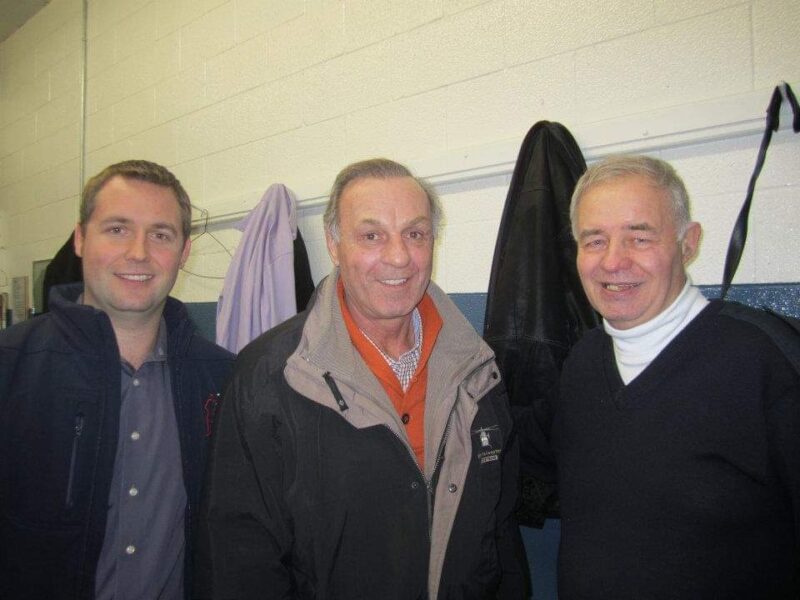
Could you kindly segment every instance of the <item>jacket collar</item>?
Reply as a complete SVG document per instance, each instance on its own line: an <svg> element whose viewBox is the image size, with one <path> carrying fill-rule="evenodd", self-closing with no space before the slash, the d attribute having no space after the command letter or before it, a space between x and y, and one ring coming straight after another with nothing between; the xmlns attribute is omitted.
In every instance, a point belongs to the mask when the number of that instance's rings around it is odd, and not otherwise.
<svg viewBox="0 0 800 600"><path fill-rule="evenodd" d="M378 381L365 364L351 343L338 302L335 286L340 273L335 268L318 286L297 349L288 359L285 373L290 384L298 392L338 411L338 407L322 378L323 373L329 373L337 382L350 389L350 398L345 394L346 403L357 394L370 398L381 407L385 417L379 422L385 422L386 414L396 416L394 409ZM453 398L456 386L464 386L463 401L476 402L497 383L493 361L494 355L456 306L436 284L431 281L427 291L436 306L443 322L429 365L428 398Z"/></svg>
<svg viewBox="0 0 800 600"><path fill-rule="evenodd" d="M95 344L99 335L110 335L116 340L110 320L106 313L93 307L77 303L84 290L83 282L54 286L50 292L50 310L57 318L65 320L73 326L69 329L76 331L77 341L82 344ZM171 356L187 354L193 330L185 304L169 296L164 307L163 315L167 328L167 353Z"/></svg>

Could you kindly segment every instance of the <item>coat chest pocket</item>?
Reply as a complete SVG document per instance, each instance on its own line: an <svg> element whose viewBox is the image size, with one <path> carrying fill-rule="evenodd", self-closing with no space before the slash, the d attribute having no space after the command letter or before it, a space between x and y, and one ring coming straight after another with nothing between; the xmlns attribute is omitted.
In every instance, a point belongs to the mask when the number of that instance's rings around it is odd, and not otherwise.
<svg viewBox="0 0 800 600"><path fill-rule="evenodd" d="M49 394L19 390L10 404L4 452L8 471L6 509L10 518L18 523L32 528L74 524L80 521L87 506L97 461L98 421L98 397L96 393L85 389L56 389L54 385Z"/></svg>

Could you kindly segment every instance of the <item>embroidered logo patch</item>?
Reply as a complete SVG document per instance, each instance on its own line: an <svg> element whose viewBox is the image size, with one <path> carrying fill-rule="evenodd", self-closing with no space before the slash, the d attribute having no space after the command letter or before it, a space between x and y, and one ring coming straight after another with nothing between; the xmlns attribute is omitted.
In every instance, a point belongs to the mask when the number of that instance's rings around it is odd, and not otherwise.
<svg viewBox="0 0 800 600"><path fill-rule="evenodd" d="M480 445L480 451L477 455L481 464L499 460L501 452L500 445L501 441L499 432L500 428L496 426L486 427L472 430L472 434L477 437Z"/></svg>

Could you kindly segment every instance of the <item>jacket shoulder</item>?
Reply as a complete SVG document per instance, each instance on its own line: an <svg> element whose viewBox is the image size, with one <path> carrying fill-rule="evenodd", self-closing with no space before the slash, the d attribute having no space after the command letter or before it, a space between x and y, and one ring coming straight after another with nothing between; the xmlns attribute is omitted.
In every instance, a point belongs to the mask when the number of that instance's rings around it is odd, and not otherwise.
<svg viewBox="0 0 800 600"><path fill-rule="evenodd" d="M46 313L17 324L0 331L0 348L4 352L15 352L38 351L46 347L50 347L58 338L54 333L51 313Z"/></svg>
<svg viewBox="0 0 800 600"><path fill-rule="evenodd" d="M598 325L589 330L573 345L567 358L567 362L574 360L580 356L589 355L596 355L598 351L608 339L608 335L605 332L602 325Z"/></svg>
<svg viewBox="0 0 800 600"><path fill-rule="evenodd" d="M241 350L237 358L235 370L236 374L257 370L262 373L266 372L272 373L278 370L282 371L289 357L297 348L307 316L307 310L276 326L256 338Z"/></svg>
<svg viewBox="0 0 800 600"><path fill-rule="evenodd" d="M719 316L733 319L736 324L746 328L755 328L762 334L767 337L770 341L790 363L796 372L800 375L800 320L765 309L754 308L735 302L724 302L719 312Z"/></svg>

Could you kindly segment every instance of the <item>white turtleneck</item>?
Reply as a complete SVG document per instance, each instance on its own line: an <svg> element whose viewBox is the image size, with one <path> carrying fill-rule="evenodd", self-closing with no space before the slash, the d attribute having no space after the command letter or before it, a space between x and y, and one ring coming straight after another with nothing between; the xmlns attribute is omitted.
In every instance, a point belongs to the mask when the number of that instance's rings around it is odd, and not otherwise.
<svg viewBox="0 0 800 600"><path fill-rule="evenodd" d="M686 283L682 291L669 307L651 320L629 329L621 330L614 328L604 318L603 323L605 332L612 338L616 363L622 379L626 385L641 373L652 361L701 311L709 302L697 288L692 285L688 276Z"/></svg>

